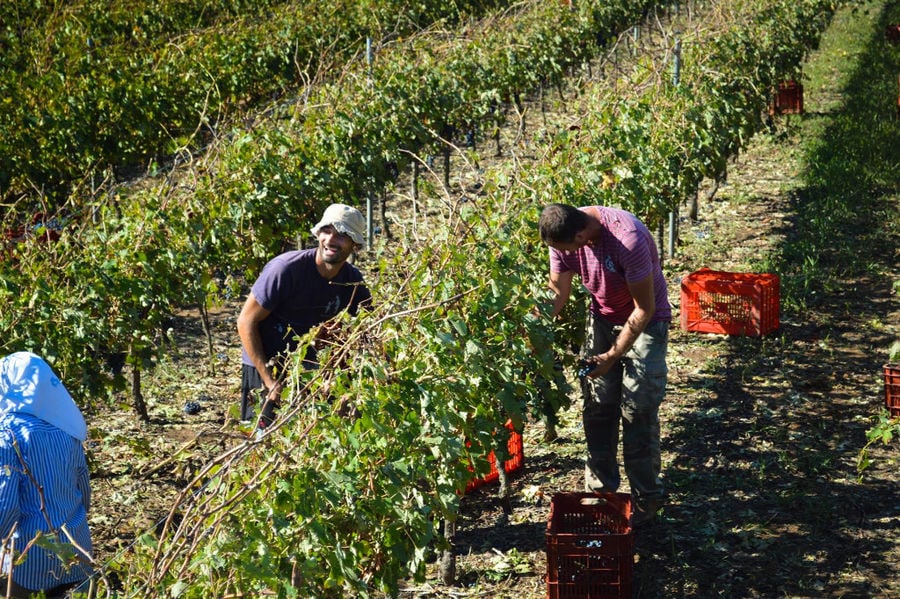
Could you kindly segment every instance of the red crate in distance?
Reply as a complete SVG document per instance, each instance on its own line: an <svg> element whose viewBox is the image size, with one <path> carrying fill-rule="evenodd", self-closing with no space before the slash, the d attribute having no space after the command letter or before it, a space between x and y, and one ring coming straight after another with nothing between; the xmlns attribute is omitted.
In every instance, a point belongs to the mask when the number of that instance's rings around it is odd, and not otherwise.
<svg viewBox="0 0 900 599"><path fill-rule="evenodd" d="M686 331L749 336L762 336L777 329L780 325L780 278L774 274L737 273L711 270L704 268L683 277L681 285L681 328Z"/></svg>
<svg viewBox="0 0 900 599"><path fill-rule="evenodd" d="M504 426L511 431L510 436L507 444L507 448L510 458L504 462L504 471L509 474L522 468L524 461L524 450L522 437L520 433L516 432L511 420L508 420ZM496 464L496 456L492 450L488 456L491 469L489 473L483 477L471 480L467 485L465 491L467 493L484 485L498 480L499 476Z"/></svg>
<svg viewBox="0 0 900 599"><path fill-rule="evenodd" d="M890 24L885 29L885 37L887 41L893 44L900 44L900 24Z"/></svg>
<svg viewBox="0 0 900 599"><path fill-rule="evenodd" d="M546 532L547 554L547 571L546 578L548 599L586 599L631 598L634 555L634 536L631 524L632 508L631 495L623 493L594 493L571 492L553 494Z"/></svg>
<svg viewBox="0 0 900 599"><path fill-rule="evenodd" d="M891 417L900 417L900 364L886 364L883 366L884 372L884 379L885 399L886 405Z"/></svg>
<svg viewBox="0 0 900 599"><path fill-rule="evenodd" d="M801 83L793 80L789 80L780 83L775 91L770 107L769 112L774 115L787 114L803 114L804 110L803 99L803 87Z"/></svg>

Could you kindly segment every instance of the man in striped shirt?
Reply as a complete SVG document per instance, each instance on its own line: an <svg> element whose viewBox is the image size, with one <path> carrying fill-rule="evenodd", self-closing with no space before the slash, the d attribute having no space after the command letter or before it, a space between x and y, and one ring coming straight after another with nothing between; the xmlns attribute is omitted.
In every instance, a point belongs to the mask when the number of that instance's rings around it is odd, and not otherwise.
<svg viewBox="0 0 900 599"><path fill-rule="evenodd" d="M92 547L87 518L90 501L88 468L82 444L87 436L86 424L72 397L46 362L32 353L17 352L0 360L0 543L0 564L0 596L7 597L7 586L11 589L10 597L29 597L43 591L46 597L59 597L90 576ZM40 543L31 543L40 537Z"/></svg>
<svg viewBox="0 0 900 599"><path fill-rule="evenodd" d="M601 206L577 207L552 203L543 209L539 222L541 239L549 248L550 271L549 286L554 294L552 312L554 318L560 314L571 293L573 279L577 273L590 295L591 301L582 356L586 364L581 382L584 405L583 420L587 446L584 484L587 491L615 492L621 483L617 458L620 421L622 429L623 460L635 505L634 524L639 525L651 521L663 503L664 489L661 477L659 406L664 396L667 377L666 357L671 310L656 244L646 226L634 215L624 210Z"/></svg>

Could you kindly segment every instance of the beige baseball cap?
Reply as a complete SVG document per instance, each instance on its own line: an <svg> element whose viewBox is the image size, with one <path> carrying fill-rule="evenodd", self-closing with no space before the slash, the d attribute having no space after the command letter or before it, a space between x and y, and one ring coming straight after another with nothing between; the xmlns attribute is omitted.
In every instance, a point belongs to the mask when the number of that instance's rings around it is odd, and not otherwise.
<svg viewBox="0 0 900 599"><path fill-rule="evenodd" d="M340 233L348 235L357 244L364 247L366 239L366 224L365 219L360 211L347 205L341 204L332 204L325 211L320 221L311 230L312 234L317 236L321 228L331 225Z"/></svg>

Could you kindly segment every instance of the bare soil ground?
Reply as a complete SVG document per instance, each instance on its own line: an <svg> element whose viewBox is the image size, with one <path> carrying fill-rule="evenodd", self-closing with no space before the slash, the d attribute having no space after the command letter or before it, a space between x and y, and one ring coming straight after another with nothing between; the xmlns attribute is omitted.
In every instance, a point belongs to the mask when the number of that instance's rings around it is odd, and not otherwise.
<svg viewBox="0 0 900 599"><path fill-rule="evenodd" d="M884 401L881 369L890 341L900 337L900 299L894 282L900 279L897 256L898 222L888 223L889 248L859 245L857 257L879 265L879 271L846 279L840 289L819 292L803 314L785 312L778 331L760 338L719 336L682 332L676 319L671 328L669 393L662 409L663 468L670 498L656 522L635 535L634 597L900 597L900 484L897 443L872 446L873 465L859 477L856 458ZM166 517L172 499L209 456L247 434L236 421L240 357L235 322L240 303L237 298L211 313L212 356L196 311L185 311L170 323L178 340L167 359L143 382L152 422L140 424L124 398L119 410L90 414L92 435L89 448L94 496L91 520L97 557L101 563L126 550L140 533L152 529ZM433 572L425 584L410 583L400 594L405 597L475 597L546 598L546 524L553 492L581 490L584 452L578 399L563 415L557 441L543 442L543 425L533 422L524 430L525 464L512 478L513 512L506 516L489 485L464 497L456 542L458 584L444 587ZM728 180L711 201L701 204L698 221L681 218L677 254L665 261L671 299L678 315L681 277L701 267L744 271L762 256L777 251L795 235L804 193L795 128L790 119L779 119L774 136L762 136L730 167ZM185 401L199 401L199 414L185 414ZM896 192L884 201L898 202Z"/></svg>

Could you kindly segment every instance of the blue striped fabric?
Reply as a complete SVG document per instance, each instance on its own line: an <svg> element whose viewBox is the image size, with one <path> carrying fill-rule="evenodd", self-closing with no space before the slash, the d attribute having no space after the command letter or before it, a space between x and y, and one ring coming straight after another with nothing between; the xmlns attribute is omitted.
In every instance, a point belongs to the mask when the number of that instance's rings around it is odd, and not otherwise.
<svg viewBox="0 0 900 599"><path fill-rule="evenodd" d="M90 556L92 549L87 514L90 503L90 493L88 469L81 441L31 414L9 413L0 418L0 540L6 540L2 553L3 575L9 575L11 544L14 550L12 577L17 584L32 590L45 590L62 584L86 579L91 573L90 567L78 562L64 563L57 554L35 544L29 548L26 555L19 555L40 530L44 535L57 532L59 543L69 544L73 541ZM63 524L71 537L71 541L62 531ZM9 538L15 525L15 534Z"/></svg>

